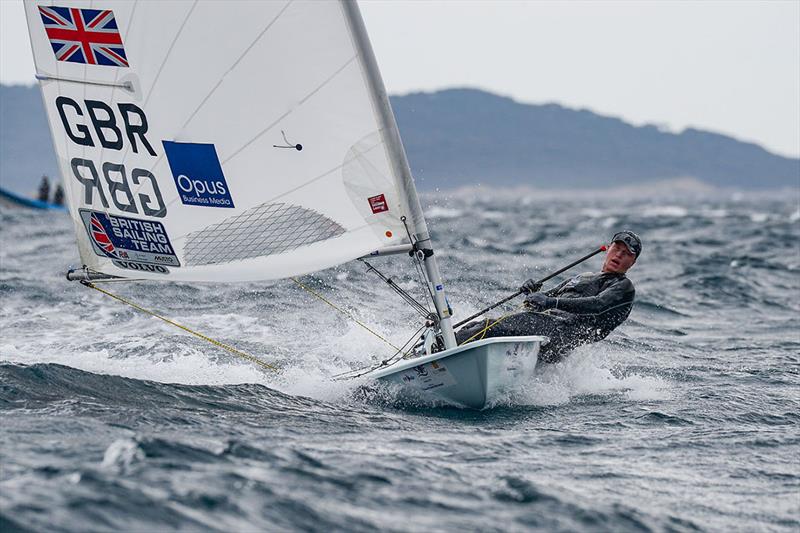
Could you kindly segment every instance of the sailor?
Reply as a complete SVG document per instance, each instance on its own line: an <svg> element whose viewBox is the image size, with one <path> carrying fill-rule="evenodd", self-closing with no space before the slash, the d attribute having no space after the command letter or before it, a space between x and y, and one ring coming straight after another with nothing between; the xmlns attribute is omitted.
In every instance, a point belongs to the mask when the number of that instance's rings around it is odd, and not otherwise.
<svg viewBox="0 0 800 533"><path fill-rule="evenodd" d="M528 294L525 301L526 310L500 319L489 318L469 324L456 333L458 343L489 337L527 335L543 335L550 338L550 342L541 348L540 359L546 362L557 362L576 347L601 340L626 320L631 311L635 293L634 285L625 273L634 265L642 250L641 240L633 231L625 230L615 234L607 251L601 272L580 274L543 293L538 292L542 286L530 278L520 288Z"/></svg>
<svg viewBox="0 0 800 533"><path fill-rule="evenodd" d="M38 190L38 200L47 203L49 202L50 186L49 180L47 176L43 174Z"/></svg>
<svg viewBox="0 0 800 533"><path fill-rule="evenodd" d="M64 191L62 186L59 182L56 187L53 197L52 203L60 206L64 204Z"/></svg>

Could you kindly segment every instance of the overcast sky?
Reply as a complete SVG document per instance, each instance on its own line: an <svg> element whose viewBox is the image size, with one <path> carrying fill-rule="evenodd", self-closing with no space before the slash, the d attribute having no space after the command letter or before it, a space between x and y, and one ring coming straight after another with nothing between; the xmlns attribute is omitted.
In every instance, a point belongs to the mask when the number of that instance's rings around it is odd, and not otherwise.
<svg viewBox="0 0 800 533"><path fill-rule="evenodd" d="M758 143L779 154L800 157L800 0L771 1L605 2L361 0L360 5L388 91L394 93L467 86L481 88L528 103L555 102L622 118L635 124L654 123L677 132L689 126L711 130ZM32 83L34 71L21 0L0 0L0 80L4 83Z"/></svg>

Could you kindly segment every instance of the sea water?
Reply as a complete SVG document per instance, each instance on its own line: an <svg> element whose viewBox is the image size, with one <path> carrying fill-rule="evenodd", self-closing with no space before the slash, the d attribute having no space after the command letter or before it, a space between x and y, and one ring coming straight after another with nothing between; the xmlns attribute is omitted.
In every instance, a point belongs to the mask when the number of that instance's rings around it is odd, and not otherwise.
<svg viewBox="0 0 800 533"><path fill-rule="evenodd" d="M424 202L450 301L458 320L514 291L525 279L540 277L603 244L617 230L629 228L643 236L644 253L629 274L638 291L631 318L603 342L577 350L565 362L547 367L520 392L480 412L364 394L361 382L332 382L331 375L388 357L393 350L345 316L288 281L224 285L151 282L107 284L103 287L282 368L278 373L267 371L64 278L67 267L78 264L72 224L66 215L7 209L0 211L0 531L214 530L229 531L325 530L451 531L594 530L623 531L798 531L800 522L800 211L797 192L757 196L714 192L681 197L468 190L425 195ZM302 281L397 345L404 343L420 324L418 316L361 264L356 262L304 277ZM409 257L401 256L370 261L423 301ZM601 258L594 258L571 273L600 269Z"/></svg>

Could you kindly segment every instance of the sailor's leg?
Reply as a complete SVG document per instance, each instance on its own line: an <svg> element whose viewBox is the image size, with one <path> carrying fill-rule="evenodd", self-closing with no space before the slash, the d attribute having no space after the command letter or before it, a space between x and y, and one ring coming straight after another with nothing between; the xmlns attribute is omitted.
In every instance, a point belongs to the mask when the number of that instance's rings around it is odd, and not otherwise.
<svg viewBox="0 0 800 533"><path fill-rule="evenodd" d="M472 341L493 337L538 335L551 336L561 320L551 316L532 312L524 312L505 317L498 322L496 318L490 318L470 323L456 333L457 342L461 344L467 340Z"/></svg>
<svg viewBox="0 0 800 533"><path fill-rule="evenodd" d="M497 319L488 318L483 320L476 321L469 323L457 332L455 333L457 344L462 344L468 340L472 341L481 339L486 337L489 330L485 328Z"/></svg>

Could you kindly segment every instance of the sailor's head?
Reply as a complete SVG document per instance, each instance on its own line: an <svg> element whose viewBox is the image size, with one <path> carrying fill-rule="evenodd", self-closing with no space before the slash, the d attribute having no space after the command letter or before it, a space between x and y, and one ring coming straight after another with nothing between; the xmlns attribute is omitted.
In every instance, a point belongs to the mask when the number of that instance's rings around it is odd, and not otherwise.
<svg viewBox="0 0 800 533"><path fill-rule="evenodd" d="M633 232L628 230L624 230L617 233L612 237L602 269L605 272L617 273L622 274L632 267L642 250L642 243L640 237Z"/></svg>

